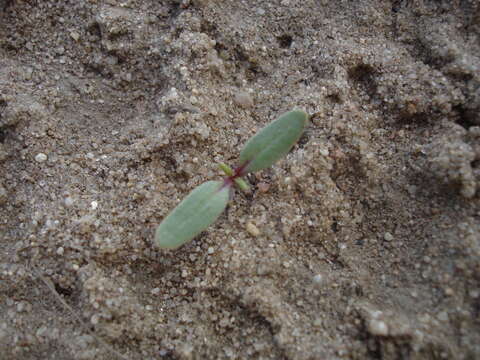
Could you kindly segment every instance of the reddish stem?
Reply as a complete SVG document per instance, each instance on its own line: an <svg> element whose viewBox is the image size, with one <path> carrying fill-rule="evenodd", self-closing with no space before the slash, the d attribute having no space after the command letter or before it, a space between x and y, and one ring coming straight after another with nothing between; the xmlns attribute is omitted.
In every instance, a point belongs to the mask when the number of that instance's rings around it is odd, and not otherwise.
<svg viewBox="0 0 480 360"><path fill-rule="evenodd" d="M234 174L231 176L226 177L224 178L224 182L222 188L232 186L236 178L238 178L244 176L246 173L244 171L247 166L249 162L247 162L239 166L234 169Z"/></svg>

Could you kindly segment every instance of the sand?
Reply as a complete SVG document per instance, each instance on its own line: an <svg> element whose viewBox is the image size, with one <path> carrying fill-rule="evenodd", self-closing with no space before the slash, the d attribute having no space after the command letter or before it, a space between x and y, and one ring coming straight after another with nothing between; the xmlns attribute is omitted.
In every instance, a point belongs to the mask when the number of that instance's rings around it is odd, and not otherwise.
<svg viewBox="0 0 480 360"><path fill-rule="evenodd" d="M466 359L480 358L480 76L480 2L476 0L308 1L119 0L59 1L3 0L0 4L0 359ZM248 176L252 193L237 193L220 219L192 242L175 251L161 251L152 244L156 226L197 184L222 178L216 166L220 161L235 166L242 146L257 130L293 107L311 114L307 130L293 150L272 168Z"/></svg>

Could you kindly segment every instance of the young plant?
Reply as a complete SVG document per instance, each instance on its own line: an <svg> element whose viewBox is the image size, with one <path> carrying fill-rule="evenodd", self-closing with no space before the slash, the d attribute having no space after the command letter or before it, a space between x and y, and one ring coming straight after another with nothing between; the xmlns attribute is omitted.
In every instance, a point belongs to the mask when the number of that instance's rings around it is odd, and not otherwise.
<svg viewBox="0 0 480 360"><path fill-rule="evenodd" d="M180 247L203 231L217 219L225 209L232 194L234 184L244 191L248 190L249 186L243 177L249 173L261 170L269 167L288 153L298 140L302 134L308 118L308 114L300 110L294 110L284 114L261 130L247 142L240 154L239 165L234 169L223 163L219 164L220 169L225 173L226 177L221 181L208 181L195 188L161 223L156 230L155 242L160 248L173 249Z"/></svg>

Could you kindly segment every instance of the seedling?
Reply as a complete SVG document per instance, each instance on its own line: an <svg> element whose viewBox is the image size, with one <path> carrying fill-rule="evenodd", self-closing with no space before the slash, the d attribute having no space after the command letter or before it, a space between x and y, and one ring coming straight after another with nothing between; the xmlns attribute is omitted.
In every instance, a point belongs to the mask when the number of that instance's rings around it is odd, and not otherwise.
<svg viewBox="0 0 480 360"><path fill-rule="evenodd" d="M249 173L258 171L269 167L286 155L299 139L303 132L309 115L302 110L293 110L282 115L277 119L262 129L248 141L240 154L239 165L233 169L222 163L218 166L227 176L221 181L208 181L198 186L161 222L156 231L155 242L160 248L173 249L181 246L203 231L217 219L225 209L233 194L234 184L243 191L247 191L250 185L242 178Z"/></svg>

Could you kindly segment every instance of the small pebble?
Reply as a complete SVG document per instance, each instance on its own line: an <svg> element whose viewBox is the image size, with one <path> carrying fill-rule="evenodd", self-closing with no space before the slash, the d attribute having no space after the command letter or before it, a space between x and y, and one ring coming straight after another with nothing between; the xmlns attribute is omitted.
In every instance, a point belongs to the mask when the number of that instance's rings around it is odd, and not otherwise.
<svg viewBox="0 0 480 360"><path fill-rule="evenodd" d="M47 155L43 153L39 153L35 156L35 160L40 163L45 162L47 159Z"/></svg>
<svg viewBox="0 0 480 360"><path fill-rule="evenodd" d="M316 274L313 278L313 282L316 284L320 285L321 284L325 281L325 276L321 274Z"/></svg>
<svg viewBox="0 0 480 360"><path fill-rule="evenodd" d="M7 198L7 192L4 187L0 185L0 204L2 204L6 202Z"/></svg>
<svg viewBox="0 0 480 360"><path fill-rule="evenodd" d="M96 210L98 207L98 202L96 201L92 201L91 204L91 208L92 210Z"/></svg>
<svg viewBox="0 0 480 360"><path fill-rule="evenodd" d="M78 32L73 31L71 33L70 31L70 36L71 36L73 40L78 41L80 38L80 34L76 33Z"/></svg>
<svg viewBox="0 0 480 360"><path fill-rule="evenodd" d="M260 235L260 231L252 222L248 222L246 226L246 230L253 236L256 237Z"/></svg>
<svg viewBox="0 0 480 360"><path fill-rule="evenodd" d="M27 312L31 311L32 307L31 304L25 301L22 301L17 304L17 312Z"/></svg>
<svg viewBox="0 0 480 360"><path fill-rule="evenodd" d="M437 319L441 321L445 322L449 320L449 316L447 312L445 311L443 311L437 314Z"/></svg>
<svg viewBox="0 0 480 360"><path fill-rule="evenodd" d="M394 238L392 234L388 232L387 231L384 235L384 240L387 241L392 241Z"/></svg>
<svg viewBox="0 0 480 360"><path fill-rule="evenodd" d="M213 254L214 252L214 248L213 247L209 247L207 251L209 255L210 254Z"/></svg>
<svg viewBox="0 0 480 360"><path fill-rule="evenodd" d="M58 256L59 254L60 256L64 254L64 249L63 247L59 247L56 252Z"/></svg>
<svg viewBox="0 0 480 360"><path fill-rule="evenodd" d="M254 103L252 97L247 92L239 91L239 92L235 94L234 100L235 104L243 108L249 108L254 106Z"/></svg>
<svg viewBox="0 0 480 360"><path fill-rule="evenodd" d="M49 329L45 326L41 326L38 330L37 328L36 335L37 337L41 337L47 334L48 330Z"/></svg>
<svg viewBox="0 0 480 360"><path fill-rule="evenodd" d="M469 295L472 299L476 299L480 297L480 291L475 289L473 290L469 290Z"/></svg>
<svg viewBox="0 0 480 360"><path fill-rule="evenodd" d="M368 330L372 335L379 336L387 336L388 334L388 328L387 324L383 321L376 319L371 319L368 323Z"/></svg>
<svg viewBox="0 0 480 360"><path fill-rule="evenodd" d="M64 203L66 207L71 207L73 205L74 201L72 197L68 197L64 199Z"/></svg>
<svg viewBox="0 0 480 360"><path fill-rule="evenodd" d="M258 189L261 193L265 193L269 190L270 186L268 183L262 182L257 185Z"/></svg>

